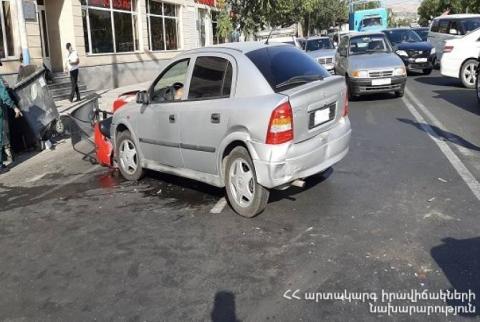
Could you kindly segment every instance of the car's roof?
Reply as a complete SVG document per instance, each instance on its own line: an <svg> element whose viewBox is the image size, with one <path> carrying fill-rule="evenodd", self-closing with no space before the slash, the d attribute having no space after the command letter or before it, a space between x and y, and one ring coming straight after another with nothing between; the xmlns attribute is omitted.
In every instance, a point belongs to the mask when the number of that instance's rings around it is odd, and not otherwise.
<svg viewBox="0 0 480 322"><path fill-rule="evenodd" d="M403 30L412 30L412 28L408 27L396 27L394 28L390 28L384 29L384 31L388 31Z"/></svg>
<svg viewBox="0 0 480 322"><path fill-rule="evenodd" d="M372 36L376 35L380 36L384 36L385 35L381 32L354 32L356 33L352 33L348 34L348 37L352 38L353 37Z"/></svg>
<svg viewBox="0 0 480 322"><path fill-rule="evenodd" d="M468 18L476 18L480 17L480 14L451 14L453 15L448 15L436 17L435 20L444 19L451 19Z"/></svg>
<svg viewBox="0 0 480 322"><path fill-rule="evenodd" d="M187 52L192 53L196 53L211 52L216 50L214 49L225 50L232 50L238 52L244 53L244 54L260 49L268 47L277 46L291 46L283 43L270 42L267 44L265 44L266 40L264 41L259 41L239 42L227 43L206 47L194 49Z"/></svg>
<svg viewBox="0 0 480 322"><path fill-rule="evenodd" d="M312 36L310 37L305 37L300 39L306 41L311 40L326 39L331 39L327 36Z"/></svg>

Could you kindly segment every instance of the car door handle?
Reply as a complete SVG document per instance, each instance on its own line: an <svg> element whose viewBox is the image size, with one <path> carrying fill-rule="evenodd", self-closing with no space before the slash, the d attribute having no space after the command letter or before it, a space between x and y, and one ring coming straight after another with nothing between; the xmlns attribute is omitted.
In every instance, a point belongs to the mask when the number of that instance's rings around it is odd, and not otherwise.
<svg viewBox="0 0 480 322"><path fill-rule="evenodd" d="M216 124L220 123L220 114L218 113L215 113L211 114L211 123L215 123Z"/></svg>
<svg viewBox="0 0 480 322"><path fill-rule="evenodd" d="M170 115L169 116L169 122L171 123L175 123L175 116L176 115L172 114Z"/></svg>

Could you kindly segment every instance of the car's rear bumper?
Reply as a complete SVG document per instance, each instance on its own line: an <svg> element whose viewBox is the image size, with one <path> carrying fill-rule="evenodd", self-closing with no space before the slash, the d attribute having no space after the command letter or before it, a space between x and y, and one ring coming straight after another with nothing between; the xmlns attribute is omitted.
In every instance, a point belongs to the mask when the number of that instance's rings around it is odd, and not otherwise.
<svg viewBox="0 0 480 322"><path fill-rule="evenodd" d="M392 92L400 91L404 89L406 81L406 77L391 77L391 84L387 85L380 85L376 86L372 85L372 79L349 79L350 85L350 89L353 95L362 95L379 93Z"/></svg>
<svg viewBox="0 0 480 322"><path fill-rule="evenodd" d="M441 73L443 76L455 78L459 78L460 76L461 60L449 54L444 54L441 61Z"/></svg>
<svg viewBox="0 0 480 322"><path fill-rule="evenodd" d="M283 186L296 180L308 177L321 172L327 169L344 158L348 152L351 133L351 128L349 118L341 118L333 128L306 141L298 143L290 143L279 145L269 145L251 141L252 147L259 158L253 159L258 183L267 188L274 188Z"/></svg>

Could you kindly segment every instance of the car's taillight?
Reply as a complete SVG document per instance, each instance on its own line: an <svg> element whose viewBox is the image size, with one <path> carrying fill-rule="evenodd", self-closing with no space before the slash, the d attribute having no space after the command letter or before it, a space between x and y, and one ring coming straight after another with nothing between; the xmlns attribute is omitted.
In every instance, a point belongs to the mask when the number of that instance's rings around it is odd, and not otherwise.
<svg viewBox="0 0 480 322"><path fill-rule="evenodd" d="M344 101L344 105L342 113L342 117L347 117L349 114L349 105L348 92L348 88L345 94Z"/></svg>
<svg viewBox="0 0 480 322"><path fill-rule="evenodd" d="M445 46L443 52L445 53L449 53L453 51L454 47L455 46Z"/></svg>
<svg viewBox="0 0 480 322"><path fill-rule="evenodd" d="M282 144L293 140L293 114L291 106L288 101L278 106L273 112L272 112L266 139L266 144Z"/></svg>

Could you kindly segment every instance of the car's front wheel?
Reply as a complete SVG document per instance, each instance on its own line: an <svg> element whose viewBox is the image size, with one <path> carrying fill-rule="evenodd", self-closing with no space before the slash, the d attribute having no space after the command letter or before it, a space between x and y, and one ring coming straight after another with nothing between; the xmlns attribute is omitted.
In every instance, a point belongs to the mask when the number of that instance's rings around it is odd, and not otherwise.
<svg viewBox="0 0 480 322"><path fill-rule="evenodd" d="M121 173L124 178L130 181L136 181L141 179L144 174L144 170L141 166L141 161L138 149L132 137L130 132L126 131L118 133L116 140L117 141L115 154L117 158L118 165Z"/></svg>
<svg viewBox="0 0 480 322"><path fill-rule="evenodd" d="M464 87L473 89L474 87L475 89L476 81L476 70L478 65L478 61L474 59L469 59L462 65L460 73L462 83L463 83Z"/></svg>
<svg viewBox="0 0 480 322"><path fill-rule="evenodd" d="M254 217L263 211L267 204L269 196L269 190L257 183L255 169L252 160L247 150L243 147L235 147L227 158L225 171L226 183L226 192L230 203L235 212L244 217L250 218Z"/></svg>

